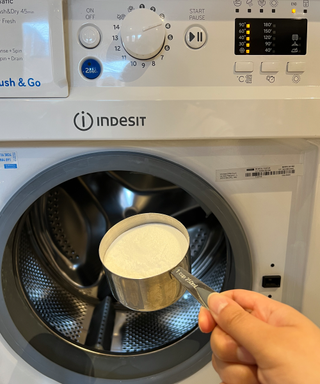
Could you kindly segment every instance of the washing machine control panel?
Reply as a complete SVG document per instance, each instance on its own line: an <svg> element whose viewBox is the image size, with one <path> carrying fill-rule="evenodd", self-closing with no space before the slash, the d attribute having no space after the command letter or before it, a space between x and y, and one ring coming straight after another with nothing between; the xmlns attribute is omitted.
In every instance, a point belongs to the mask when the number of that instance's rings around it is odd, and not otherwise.
<svg viewBox="0 0 320 384"><path fill-rule="evenodd" d="M137 2L131 0L105 3L97 0L87 1L69 0L69 41L71 61L71 79L73 84L84 86L211 86L237 86L241 87L266 86L270 87L283 86L313 86L320 85L320 74L316 64L320 58L320 0L299 0L295 1L281 0L199 0L174 0L166 2L155 0L149 0Z"/></svg>
<svg viewBox="0 0 320 384"><path fill-rule="evenodd" d="M320 85L320 72L317 64L320 60L320 0L172 0L168 1L154 0L64 0L2 0L0 6L0 97L67 97L69 88L78 87L186 87L223 87L225 94L230 86L239 88L259 86L273 87L282 86L298 87L305 86L314 87Z"/></svg>

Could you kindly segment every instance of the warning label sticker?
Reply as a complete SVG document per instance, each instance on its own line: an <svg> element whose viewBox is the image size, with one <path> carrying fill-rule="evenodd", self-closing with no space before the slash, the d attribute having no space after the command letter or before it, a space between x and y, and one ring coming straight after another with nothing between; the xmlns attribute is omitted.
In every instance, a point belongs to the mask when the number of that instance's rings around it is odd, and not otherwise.
<svg viewBox="0 0 320 384"><path fill-rule="evenodd" d="M18 163L17 156L16 152L0 152L0 170L2 169L6 170L13 169L17 169L18 167Z"/></svg>
<svg viewBox="0 0 320 384"><path fill-rule="evenodd" d="M286 177L299 176L303 175L303 164L283 165L262 166L243 168L216 170L216 181L248 180L265 178L276 177Z"/></svg>

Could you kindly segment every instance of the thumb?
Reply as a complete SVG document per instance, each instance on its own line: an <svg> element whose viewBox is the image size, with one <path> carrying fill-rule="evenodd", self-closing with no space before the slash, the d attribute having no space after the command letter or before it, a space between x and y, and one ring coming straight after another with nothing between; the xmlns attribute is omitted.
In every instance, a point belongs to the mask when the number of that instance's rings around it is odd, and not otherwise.
<svg viewBox="0 0 320 384"><path fill-rule="evenodd" d="M208 299L208 305L213 318L223 331L230 335L235 341L249 351L256 360L263 356L263 351L266 350L266 346L270 343L269 335L270 337L271 326L256 317L245 310L237 303L233 300L221 294L211 294Z"/></svg>

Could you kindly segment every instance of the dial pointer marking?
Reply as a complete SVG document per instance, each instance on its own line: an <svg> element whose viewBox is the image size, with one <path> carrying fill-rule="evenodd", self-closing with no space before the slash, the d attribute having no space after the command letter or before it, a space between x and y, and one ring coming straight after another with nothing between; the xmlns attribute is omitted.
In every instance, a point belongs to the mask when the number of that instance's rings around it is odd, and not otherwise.
<svg viewBox="0 0 320 384"><path fill-rule="evenodd" d="M154 28L158 27L162 25L162 23L160 23L158 24L153 26L145 27L141 30L144 32L145 32Z"/></svg>

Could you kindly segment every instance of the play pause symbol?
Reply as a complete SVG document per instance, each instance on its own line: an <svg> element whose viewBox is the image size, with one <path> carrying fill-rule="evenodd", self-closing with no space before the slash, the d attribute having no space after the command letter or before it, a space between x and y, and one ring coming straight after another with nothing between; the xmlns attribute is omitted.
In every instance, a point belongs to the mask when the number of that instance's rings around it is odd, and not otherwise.
<svg viewBox="0 0 320 384"><path fill-rule="evenodd" d="M200 27L196 26L194 26L189 28L186 34L186 42L189 47L194 49L198 49L202 47L205 43L207 39L207 35L205 31L205 30Z"/></svg>
<svg viewBox="0 0 320 384"><path fill-rule="evenodd" d="M189 32L189 41L191 42L197 37L197 42L202 42L203 40L203 32L197 32L197 36L195 36L192 32Z"/></svg>

